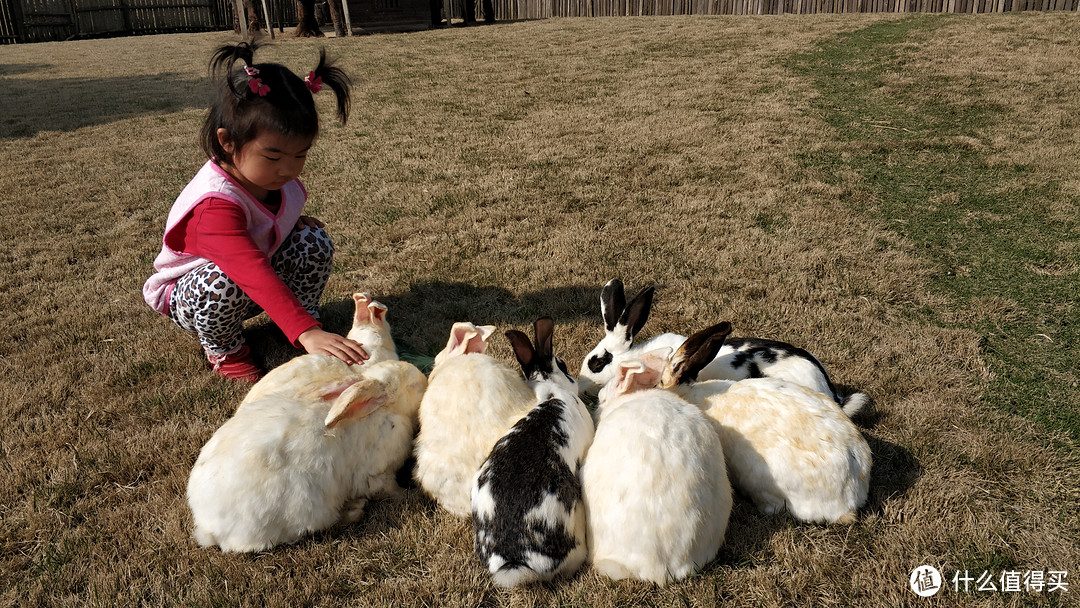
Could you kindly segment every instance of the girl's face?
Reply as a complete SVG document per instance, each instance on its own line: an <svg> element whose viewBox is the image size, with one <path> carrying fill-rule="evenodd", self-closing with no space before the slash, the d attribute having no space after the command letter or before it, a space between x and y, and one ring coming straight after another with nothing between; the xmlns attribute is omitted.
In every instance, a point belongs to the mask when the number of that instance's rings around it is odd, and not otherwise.
<svg viewBox="0 0 1080 608"><path fill-rule="evenodd" d="M284 137L275 133L263 132L240 148L235 150L227 131L219 128L217 134L223 149L232 156L232 163L222 165L234 179L259 201L265 202L268 192L278 190L286 184L299 176L306 160L306 156L313 143L313 137Z"/></svg>

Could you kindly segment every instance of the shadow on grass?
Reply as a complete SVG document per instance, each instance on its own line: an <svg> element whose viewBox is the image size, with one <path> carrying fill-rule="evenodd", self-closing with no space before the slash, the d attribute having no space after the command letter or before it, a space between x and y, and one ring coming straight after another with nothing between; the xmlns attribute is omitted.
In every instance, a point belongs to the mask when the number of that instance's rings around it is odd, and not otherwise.
<svg viewBox="0 0 1080 608"><path fill-rule="evenodd" d="M438 281L414 285L400 293L374 294L377 300L386 304L393 337L400 353L432 357L444 347L454 322L467 321L480 325L512 326L524 329L538 317L546 315L553 317L557 324L593 319L599 328L600 318L598 299L602 285L576 285L553 287L517 295L502 287ZM263 321L245 332L254 353L263 353L265 365L271 369L302 353L286 345L281 333L272 322L262 316ZM322 304L321 311L324 330L345 335L350 329L355 305L350 297Z"/></svg>
<svg viewBox="0 0 1080 608"><path fill-rule="evenodd" d="M6 76L26 74L34 72L39 70L51 68L51 65L33 64L0 64L0 76Z"/></svg>
<svg viewBox="0 0 1080 608"><path fill-rule="evenodd" d="M189 108L205 108L209 101L208 88L205 78L190 78L184 74L161 74L116 78L77 77L53 79L4 78L0 83L0 107L4 108L0 123L0 139L30 137L42 131L72 131L85 127L106 124L122 119L159 113L170 113ZM0 65L0 77L30 72L30 66L14 65Z"/></svg>
<svg viewBox="0 0 1080 608"><path fill-rule="evenodd" d="M871 448L873 460L868 498L866 504L860 511L860 517L871 513L879 515L883 513L886 504L900 499L924 473L923 468L915 457L906 449L893 443L863 433L864 437Z"/></svg>

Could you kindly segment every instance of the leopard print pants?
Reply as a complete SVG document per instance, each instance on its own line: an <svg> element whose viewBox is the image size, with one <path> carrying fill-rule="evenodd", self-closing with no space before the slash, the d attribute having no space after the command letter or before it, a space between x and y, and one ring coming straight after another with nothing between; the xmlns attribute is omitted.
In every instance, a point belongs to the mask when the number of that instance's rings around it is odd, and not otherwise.
<svg viewBox="0 0 1080 608"><path fill-rule="evenodd" d="M179 278L171 294L169 317L182 329L197 336L208 358L214 361L238 350L244 343L242 332L243 322L263 312L214 262L208 262ZM331 239L323 228L305 226L291 232L271 258L271 266L314 319L319 320L318 305L332 268L333 246Z"/></svg>

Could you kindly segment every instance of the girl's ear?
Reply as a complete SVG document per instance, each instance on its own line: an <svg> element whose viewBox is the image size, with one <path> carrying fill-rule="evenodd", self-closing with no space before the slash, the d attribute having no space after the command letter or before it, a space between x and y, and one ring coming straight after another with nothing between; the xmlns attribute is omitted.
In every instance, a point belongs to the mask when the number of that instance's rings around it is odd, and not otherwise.
<svg viewBox="0 0 1080 608"><path fill-rule="evenodd" d="M218 128L216 131L216 136L221 147L227 154L232 155L235 151L231 137L226 128Z"/></svg>

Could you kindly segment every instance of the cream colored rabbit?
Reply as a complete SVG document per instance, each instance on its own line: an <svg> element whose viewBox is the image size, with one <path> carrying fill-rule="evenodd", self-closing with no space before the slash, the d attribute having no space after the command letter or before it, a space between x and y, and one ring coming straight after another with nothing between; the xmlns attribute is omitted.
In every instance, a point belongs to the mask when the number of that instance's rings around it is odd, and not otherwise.
<svg viewBox="0 0 1080 608"><path fill-rule="evenodd" d="M296 358L272 371L255 385L260 397L242 402L233 417L220 427L202 449L190 475L186 495L194 520L194 536L201 546L218 545L224 551L255 551L268 549L280 543L292 543L308 533L326 528L342 519L342 507L353 501L344 519L353 520L360 516L366 497L401 491L393 477L410 453L417 411L427 380L411 363L392 361L353 367L327 355L311 354Z"/></svg>
<svg viewBox="0 0 1080 608"><path fill-rule="evenodd" d="M695 573L714 558L724 538L732 506L732 493L725 469L723 448L712 422L696 407L671 392L655 388L671 350L666 348L619 362L615 375L600 392L595 435L580 472L587 517L589 559L596 570L614 579L631 577L663 584Z"/></svg>
<svg viewBox="0 0 1080 608"><path fill-rule="evenodd" d="M837 403L827 395L793 382L772 378L754 378L737 381L715 380L694 382L698 371L712 361L731 328L729 323L721 323L691 336L672 357L661 384L701 407L719 424L718 429L733 484L752 499L759 509L770 514L786 509L801 521L852 523L867 497L872 461L869 445Z"/></svg>
<svg viewBox="0 0 1080 608"><path fill-rule="evenodd" d="M415 442L416 459L415 478L422 488L444 508L458 517L468 518L471 511L471 487L473 477L496 443L515 423L529 412L535 401L534 394L519 372L485 354L486 341L494 330L491 326L477 326L464 322L454 324L446 348L437 355L429 380L429 387L420 406L420 429Z"/></svg>

